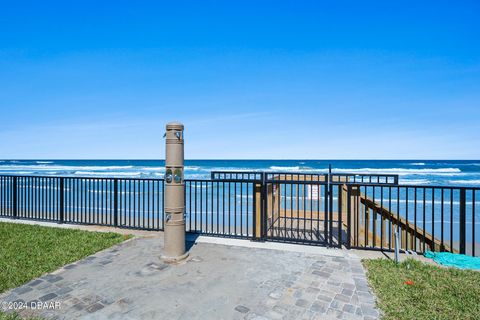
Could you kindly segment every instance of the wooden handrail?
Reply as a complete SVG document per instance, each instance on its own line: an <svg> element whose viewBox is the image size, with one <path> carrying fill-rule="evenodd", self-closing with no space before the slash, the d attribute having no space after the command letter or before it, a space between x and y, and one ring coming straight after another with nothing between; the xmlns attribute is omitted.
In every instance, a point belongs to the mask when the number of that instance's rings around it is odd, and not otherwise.
<svg viewBox="0 0 480 320"><path fill-rule="evenodd" d="M360 192L358 196L361 204L372 210L374 214L378 214L382 217L390 221L411 236L417 240L422 241L431 248L440 248L441 251L457 252L457 250L453 250L448 245L444 243L439 239L435 237L430 233L421 228L413 226L409 221L403 217L399 216L392 212L387 209L380 204L367 197L366 195ZM346 191L346 186L343 187L344 191ZM414 246L411 242L410 247Z"/></svg>

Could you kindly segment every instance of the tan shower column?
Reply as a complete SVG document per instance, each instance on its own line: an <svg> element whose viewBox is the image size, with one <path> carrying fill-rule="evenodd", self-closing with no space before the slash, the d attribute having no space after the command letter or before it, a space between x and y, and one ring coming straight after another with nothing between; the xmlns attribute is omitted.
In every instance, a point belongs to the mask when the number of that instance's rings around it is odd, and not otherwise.
<svg viewBox="0 0 480 320"><path fill-rule="evenodd" d="M165 220L164 243L164 254L163 258L168 262L177 262L185 259L188 255L185 242L184 193L185 189L184 178L184 145L183 134L184 128L183 124L176 122L171 122L166 125L166 149L165 164L166 168L165 179Z"/></svg>

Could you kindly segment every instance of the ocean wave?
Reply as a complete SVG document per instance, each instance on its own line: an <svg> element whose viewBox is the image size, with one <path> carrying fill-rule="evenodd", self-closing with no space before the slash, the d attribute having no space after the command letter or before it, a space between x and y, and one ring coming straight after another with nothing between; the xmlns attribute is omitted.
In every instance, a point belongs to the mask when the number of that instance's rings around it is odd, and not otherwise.
<svg viewBox="0 0 480 320"><path fill-rule="evenodd" d="M88 171L109 170L119 170L132 169L133 166L78 166L69 166L55 165L51 166L47 165L0 165L0 171L7 170L17 170L50 171L54 170L57 171Z"/></svg>
<svg viewBox="0 0 480 320"><path fill-rule="evenodd" d="M186 171L202 171L202 170L210 172L210 170L206 168L198 167L200 166L185 166L184 169ZM140 167L139 170L144 171L165 171L165 167Z"/></svg>
<svg viewBox="0 0 480 320"><path fill-rule="evenodd" d="M359 169L334 169L335 172L356 172L361 173L359 172L370 173L378 173L382 172L389 173L394 173L398 174L402 173L407 174L425 174L448 173L459 173L462 171L458 168L449 168L427 169L418 169L396 168L361 168Z"/></svg>
<svg viewBox="0 0 480 320"><path fill-rule="evenodd" d="M447 175L447 176L459 174L463 172L458 168L448 168L420 169L398 168L333 168L332 171L334 173L341 173L364 174L387 174L410 175ZM291 167L271 166L268 170L289 171L295 171L307 173L307 172L316 173L326 173L330 170L326 169L322 169L302 168L298 166Z"/></svg>
<svg viewBox="0 0 480 320"><path fill-rule="evenodd" d="M287 171L301 171L302 169L298 166L270 166L269 168L270 170Z"/></svg>
<svg viewBox="0 0 480 320"><path fill-rule="evenodd" d="M53 163L53 161L36 161L37 164L49 164Z"/></svg>
<svg viewBox="0 0 480 320"><path fill-rule="evenodd" d="M430 184L431 182L430 180L426 179L400 179L400 184L411 185L423 185Z"/></svg>
<svg viewBox="0 0 480 320"><path fill-rule="evenodd" d="M30 171L3 171L0 173L4 174L15 175L27 175L34 174L34 172Z"/></svg>
<svg viewBox="0 0 480 320"><path fill-rule="evenodd" d="M141 175L141 172L117 172L119 171L112 172L108 172L90 171L75 171L74 174L77 175L90 175L95 176L93 175L100 176L137 176Z"/></svg>
<svg viewBox="0 0 480 320"><path fill-rule="evenodd" d="M437 162L433 163L428 163L432 165L443 166L476 166L480 166L480 163L472 162L474 163L466 163L448 162Z"/></svg>
<svg viewBox="0 0 480 320"><path fill-rule="evenodd" d="M386 174L409 175L453 175L460 174L462 171L458 168L448 168L426 169L419 169L397 168L364 168L352 169L336 168L331 170L335 173L343 173L366 174ZM328 172L328 169L319 169L311 171Z"/></svg>
<svg viewBox="0 0 480 320"><path fill-rule="evenodd" d="M474 185L479 184L480 184L480 180L449 180L449 183L454 184L473 184L471 185L476 184Z"/></svg>
<svg viewBox="0 0 480 320"><path fill-rule="evenodd" d="M213 168L205 168L201 169L208 173L209 173L212 171L233 172L257 172L268 171L272 169L259 168L255 168L235 167L215 167ZM187 168L186 166L186 172L188 169Z"/></svg>
<svg viewBox="0 0 480 320"><path fill-rule="evenodd" d="M427 165L423 162L415 162L413 163L409 163L409 165L418 166L423 166Z"/></svg>
<svg viewBox="0 0 480 320"><path fill-rule="evenodd" d="M143 167L138 170L147 171L165 171L165 167Z"/></svg>
<svg viewBox="0 0 480 320"><path fill-rule="evenodd" d="M186 166L184 167L185 171L189 170L187 171L193 171L208 170L208 169L197 166Z"/></svg>

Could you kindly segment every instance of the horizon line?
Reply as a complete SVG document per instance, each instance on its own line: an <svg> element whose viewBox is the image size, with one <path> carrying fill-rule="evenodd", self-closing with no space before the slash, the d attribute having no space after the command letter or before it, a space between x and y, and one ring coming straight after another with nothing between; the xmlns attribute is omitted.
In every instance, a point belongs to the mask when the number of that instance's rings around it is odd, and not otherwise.
<svg viewBox="0 0 480 320"><path fill-rule="evenodd" d="M429 159L415 158L417 159L409 158L375 158L377 159L369 158L338 158L318 159L310 158L306 159L298 158L292 158L288 159L284 158L216 158L192 158L190 159L186 158L185 161L204 161L208 160L215 161L395 161L399 160L406 161L480 161L480 159L467 159L451 158L449 159L445 158ZM52 161L74 161L78 160L91 161L165 161L165 159L155 158L146 158L142 159L138 158L116 158L118 159L110 158L27 158L19 159L21 158L12 159L0 158L0 161L34 161L32 160L41 161L45 160Z"/></svg>

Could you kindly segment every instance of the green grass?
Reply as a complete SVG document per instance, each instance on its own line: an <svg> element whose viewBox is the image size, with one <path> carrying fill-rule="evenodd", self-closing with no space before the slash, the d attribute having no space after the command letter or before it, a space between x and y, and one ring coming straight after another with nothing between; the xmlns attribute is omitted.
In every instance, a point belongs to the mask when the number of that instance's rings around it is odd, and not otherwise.
<svg viewBox="0 0 480 320"><path fill-rule="evenodd" d="M0 311L0 320L26 320L23 318L17 313L4 313ZM28 320L43 320L42 318L36 317L28 317L30 318L25 318Z"/></svg>
<svg viewBox="0 0 480 320"><path fill-rule="evenodd" d="M455 269L451 268L444 268L420 262L412 259L408 259L397 265L393 261L385 259L363 260L369 281L377 296L380 309L384 311L384 319L480 319L480 272ZM414 283L410 285L404 283L409 280Z"/></svg>
<svg viewBox="0 0 480 320"><path fill-rule="evenodd" d="M114 233L91 232L78 230L46 227L40 226L0 222L0 293L23 284L46 273L54 271L64 265L78 260L123 241L129 237ZM0 315L0 319L4 317L10 315Z"/></svg>

